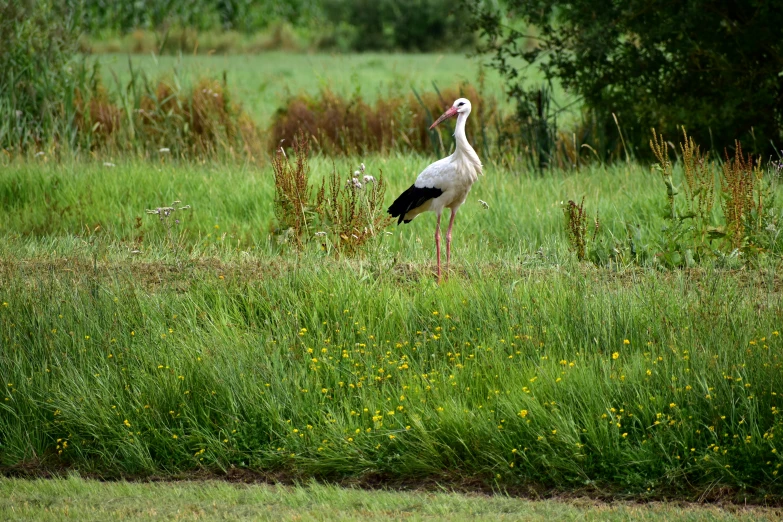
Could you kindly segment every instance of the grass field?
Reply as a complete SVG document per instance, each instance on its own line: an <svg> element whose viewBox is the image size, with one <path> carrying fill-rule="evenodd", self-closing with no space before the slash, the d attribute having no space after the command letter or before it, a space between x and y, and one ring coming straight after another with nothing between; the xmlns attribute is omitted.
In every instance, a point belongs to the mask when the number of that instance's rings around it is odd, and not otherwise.
<svg viewBox="0 0 783 522"><path fill-rule="evenodd" d="M585 195L590 209L601 211L603 226L619 237L634 223L654 242L664 221L665 187L646 167L630 165L547 175L488 169L460 214L455 231L454 270L450 281L438 287L432 278L433 220L429 215L381 236L357 259L335 259L314 242L297 254L271 237L273 186L269 169L237 165L145 162L120 158L52 161L45 157L5 165L0 176L0 340L0 375L6 391L0 399L0 463L8 473L71 469L106 477L209 473L246 469L293 478L319 477L362 482L431 480L458 484L468 477L485 487L531 488L540 492L577 491L606 498L779 500L779 444L782 319L777 257L764 257L738 271L709 265L682 272L620 265L604 269L577 263L567 250L561 201ZM391 186L389 198L408 184L428 158L396 155L339 160L336 167L347 174L361 159L372 174L382 169ZM173 250L157 218L143 212L177 199L190 206L176 232L182 247ZM315 158L315 177L330 171L331 159Z"/></svg>
<svg viewBox="0 0 783 522"><path fill-rule="evenodd" d="M304 54L276 52L255 55L239 56L155 56L99 55L91 58L101 63L104 82L111 87L116 85L115 75L123 85L130 79L130 63L136 68L144 70L150 79L172 76L176 68L183 82L191 82L203 77L220 78L225 70L229 86L246 111L262 126L266 126L274 113L283 103L287 96L303 93L314 94L327 87L336 93L343 95L361 94L363 98L371 102L381 95L409 95L412 87L420 91L433 91L433 82L440 89L455 86L465 82L478 86L480 59L456 54L417 54L413 55L368 53L362 54ZM495 97L504 109L510 109L498 74L490 68L485 68L485 88L482 95ZM557 91L555 102L565 104L570 100L562 91ZM530 83L542 81L537 72L530 71L528 75Z"/></svg>
<svg viewBox="0 0 783 522"><path fill-rule="evenodd" d="M617 503L605 504L582 499L537 501L497 496L468 495L446 492L400 492L370 491L313 484L294 487L258 485L236 485L213 481L162 483L101 483L72 477L67 479L30 481L0 479L0 516L8 520L58 521L63 520L210 520L443 520L465 521L484 520L601 520L740 521L778 520L781 514L780 510L762 508L658 503L648 504Z"/></svg>

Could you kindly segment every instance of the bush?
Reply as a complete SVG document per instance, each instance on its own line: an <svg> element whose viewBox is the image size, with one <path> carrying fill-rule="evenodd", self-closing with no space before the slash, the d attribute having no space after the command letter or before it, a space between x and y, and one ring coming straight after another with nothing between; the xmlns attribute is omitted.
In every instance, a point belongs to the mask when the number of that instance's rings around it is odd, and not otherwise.
<svg viewBox="0 0 783 522"><path fill-rule="evenodd" d="M509 91L524 105L535 95L525 84L523 70L516 65L521 60L538 65L547 78L582 96L586 106L598 116L606 135L618 136L612 113L619 119L628 146L638 153L645 154L649 129L654 127L669 135L677 134L680 125L692 131L695 139L719 151L733 146L735 137L739 137L749 150L766 155L773 150L772 142L780 145L783 125L783 84L780 80L783 46L779 28L783 25L783 12L772 3L761 0L743 2L698 0L690 2L633 0L622 2L583 0L564 2L560 0L507 0L502 11L483 4L471 4L485 39L480 50L494 53L494 65L509 79ZM508 20L520 19L533 28L534 35L508 27Z"/></svg>

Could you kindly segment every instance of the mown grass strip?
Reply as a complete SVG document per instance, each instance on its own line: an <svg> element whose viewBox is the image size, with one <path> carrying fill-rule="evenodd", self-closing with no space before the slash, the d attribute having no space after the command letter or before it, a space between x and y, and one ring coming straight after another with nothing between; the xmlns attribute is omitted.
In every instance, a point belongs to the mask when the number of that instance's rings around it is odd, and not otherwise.
<svg viewBox="0 0 783 522"><path fill-rule="evenodd" d="M76 520L121 520L136 521L169 519L186 520L397 520L542 520L656 520L687 521L692 520L739 521L778 520L782 514L779 509L725 505L666 503L639 504L618 502L603 503L582 499L529 500L499 495L488 496L440 491L372 491L311 483L292 487L273 485L244 485L213 481L153 483L99 482L71 477L66 479L40 480L0 479L0 516L7 520L32 519L43 521Z"/></svg>

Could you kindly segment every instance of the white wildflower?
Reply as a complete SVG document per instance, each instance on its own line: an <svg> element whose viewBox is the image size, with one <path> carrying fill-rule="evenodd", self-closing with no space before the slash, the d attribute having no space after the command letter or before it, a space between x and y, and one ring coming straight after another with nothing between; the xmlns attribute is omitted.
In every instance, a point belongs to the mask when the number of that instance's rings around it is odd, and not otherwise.
<svg viewBox="0 0 783 522"><path fill-rule="evenodd" d="M115 164L110 162L105 162L104 161L103 166L108 167L115 167Z"/></svg>
<svg viewBox="0 0 783 522"><path fill-rule="evenodd" d="M320 231L313 234L317 237L324 237L328 234L324 231Z"/></svg>
<svg viewBox="0 0 783 522"><path fill-rule="evenodd" d="M489 207L488 203L480 199L479 198L479 203L481 204L484 209L488 209Z"/></svg>
<svg viewBox="0 0 783 522"><path fill-rule="evenodd" d="M363 162L362 164L361 162L360 167L361 172L364 172L365 170L365 166Z"/></svg>
<svg viewBox="0 0 783 522"><path fill-rule="evenodd" d="M365 175L363 178L363 180L365 184L369 183L373 183L375 182L375 178L373 176L369 175Z"/></svg>
<svg viewBox="0 0 783 522"><path fill-rule="evenodd" d="M170 149L166 147L164 147L159 149L159 153L170 153Z"/></svg>
<svg viewBox="0 0 783 522"><path fill-rule="evenodd" d="M46 154L42 151L37 152L34 156L37 157L43 156Z"/></svg>

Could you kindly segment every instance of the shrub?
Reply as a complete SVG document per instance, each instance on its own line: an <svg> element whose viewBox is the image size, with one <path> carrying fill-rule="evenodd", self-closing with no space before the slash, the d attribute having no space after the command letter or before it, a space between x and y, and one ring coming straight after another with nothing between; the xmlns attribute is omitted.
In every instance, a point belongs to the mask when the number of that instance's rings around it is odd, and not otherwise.
<svg viewBox="0 0 783 522"><path fill-rule="evenodd" d="M783 58L783 40L779 36L783 20L783 12L770 2L754 0L742 3L701 0L689 2L633 0L624 2L584 0L565 2L558 0L510 0L503 3L469 3L485 38L480 50L493 53L493 64L509 81L508 90L523 106L533 99L536 89L526 85L522 61L537 65L549 81L557 81L567 89L583 97L585 106L593 111L608 137L616 130L612 115L619 117L630 150L644 155L649 129L654 127L671 136L680 124L694 131L696 141L709 144L715 150L733 146L736 135L756 153L771 152L773 142L780 144L783 126L783 84L779 77ZM521 22L532 28L529 32L518 27Z"/></svg>

